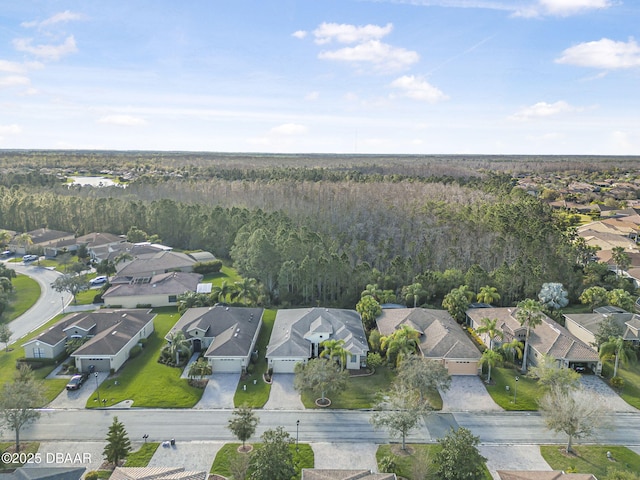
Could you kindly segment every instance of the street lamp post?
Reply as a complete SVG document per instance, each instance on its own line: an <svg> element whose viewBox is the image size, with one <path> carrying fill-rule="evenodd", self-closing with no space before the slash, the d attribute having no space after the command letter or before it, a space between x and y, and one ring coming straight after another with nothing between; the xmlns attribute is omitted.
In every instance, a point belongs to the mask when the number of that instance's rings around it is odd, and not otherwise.
<svg viewBox="0 0 640 480"><path fill-rule="evenodd" d="M98 407L100 404L100 400L99 387L98 376L98 372L95 372L94 375L96 383L97 398L98 402Z"/></svg>
<svg viewBox="0 0 640 480"><path fill-rule="evenodd" d="M296 423L296 451L298 451L299 432L299 428L300 420L297 420Z"/></svg>
<svg viewBox="0 0 640 480"><path fill-rule="evenodd" d="M65 297L61 296L62 310L62 314L65 314L65 309L64 298Z"/></svg>
<svg viewBox="0 0 640 480"><path fill-rule="evenodd" d="M514 397L514 405L516 404L517 400L517 388L519 377L520 376L515 376L515 380Z"/></svg>

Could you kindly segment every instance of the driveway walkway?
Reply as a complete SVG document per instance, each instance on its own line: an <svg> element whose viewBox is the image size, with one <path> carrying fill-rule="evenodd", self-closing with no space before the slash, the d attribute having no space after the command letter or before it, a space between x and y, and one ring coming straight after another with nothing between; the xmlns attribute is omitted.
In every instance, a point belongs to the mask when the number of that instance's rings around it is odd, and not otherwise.
<svg viewBox="0 0 640 480"><path fill-rule="evenodd" d="M500 406L496 404L488 393L479 376L452 376L451 388L446 392L440 392L443 399L443 412L468 411L499 411L503 410Z"/></svg>
<svg viewBox="0 0 640 480"><path fill-rule="evenodd" d="M206 387L200 401L192 408L200 409L223 408L234 408L234 397L240 377L240 373L225 374L215 373L210 376Z"/></svg>
<svg viewBox="0 0 640 480"><path fill-rule="evenodd" d="M87 402L92 396L95 397L96 389L96 377L92 373L79 390L70 391L64 390L52 401L48 405L49 408L85 408ZM109 372L98 372L97 383L100 384L106 380L109 375ZM54 371L46 378L71 378L71 375L57 376Z"/></svg>
<svg viewBox="0 0 640 480"><path fill-rule="evenodd" d="M193 441L189 442L178 442L173 446L164 446L160 445L149 462L148 467L174 467L179 466L184 468L189 471L204 471L209 472L216 455L225 442L202 442ZM162 441L168 441L171 439L165 439Z"/></svg>
<svg viewBox="0 0 640 480"><path fill-rule="evenodd" d="M374 472L378 471L375 453L379 445L373 444L321 443L311 443L310 445L314 453L315 464L315 468L320 469L366 469Z"/></svg>
<svg viewBox="0 0 640 480"><path fill-rule="evenodd" d="M496 446L480 445L478 448L481 454L487 458L487 466L494 479L498 479L496 470L528 470L548 471L553 470L545 461L540 453L540 449L538 445L504 445Z"/></svg>
<svg viewBox="0 0 640 480"><path fill-rule="evenodd" d="M637 414L638 410L628 404L599 377L594 375L581 375L581 382L584 388L593 393L594 397L599 397L604 403L607 409L616 412L633 412Z"/></svg>
<svg viewBox="0 0 640 480"><path fill-rule="evenodd" d="M283 409L290 410L305 409L298 392L294 389L293 384L294 374L274 374L272 378L272 383L270 391L270 395L268 400L263 408L270 410Z"/></svg>

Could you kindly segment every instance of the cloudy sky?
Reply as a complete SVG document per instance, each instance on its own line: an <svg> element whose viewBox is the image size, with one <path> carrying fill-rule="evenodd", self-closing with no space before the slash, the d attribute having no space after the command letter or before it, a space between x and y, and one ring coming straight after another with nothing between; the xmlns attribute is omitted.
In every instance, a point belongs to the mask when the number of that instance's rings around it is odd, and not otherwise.
<svg viewBox="0 0 640 480"><path fill-rule="evenodd" d="M228 151L232 152L555 154L640 154L640 2L634 0L119 0L106 1L22 0L3 3L0 21L0 148Z"/></svg>

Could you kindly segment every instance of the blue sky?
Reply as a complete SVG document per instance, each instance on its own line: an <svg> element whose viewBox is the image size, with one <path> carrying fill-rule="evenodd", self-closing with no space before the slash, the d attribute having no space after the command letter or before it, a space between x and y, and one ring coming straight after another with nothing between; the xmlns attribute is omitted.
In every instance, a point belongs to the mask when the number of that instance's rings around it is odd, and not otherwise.
<svg viewBox="0 0 640 480"><path fill-rule="evenodd" d="M636 39L640 25L640 2L631 0L321 0L199 1L153 0L100 2L49 0L3 2L0 20L0 148L227 151L232 152L452 154L640 154L640 46Z"/></svg>

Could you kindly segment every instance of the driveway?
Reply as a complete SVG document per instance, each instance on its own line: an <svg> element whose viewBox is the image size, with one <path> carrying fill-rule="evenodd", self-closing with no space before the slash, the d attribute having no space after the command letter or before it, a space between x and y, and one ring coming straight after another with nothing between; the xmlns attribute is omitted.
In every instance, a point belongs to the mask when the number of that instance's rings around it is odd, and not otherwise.
<svg viewBox="0 0 640 480"><path fill-rule="evenodd" d="M344 443L309 443L314 453L315 464L315 468L320 469L351 469L355 470L364 469L370 470L374 472L378 471L376 459L376 452L379 445L364 443L360 444Z"/></svg>
<svg viewBox="0 0 640 480"><path fill-rule="evenodd" d="M234 409L234 397L240 377L240 373L225 374L215 373L210 376L206 387L200 401L192 408L199 409L228 408Z"/></svg>
<svg viewBox="0 0 640 480"><path fill-rule="evenodd" d="M87 402L92 396L95 397L96 389L96 378L93 373L78 390L71 391L63 390L53 401L48 404L48 408L58 408L67 409L76 408L83 409L87 404ZM97 372L98 374L97 381L98 385L105 381L109 375L109 372ZM54 371L48 378L71 378L71 375L57 376Z"/></svg>
<svg viewBox="0 0 640 480"><path fill-rule="evenodd" d="M148 467L174 467L178 466L183 467L188 471L205 471L208 473L218 452L226 442L213 442L209 441L203 442L192 441L190 442L178 442L173 446L166 446L160 445L149 462ZM159 441L163 442L170 441L170 439L154 439L154 441Z"/></svg>
<svg viewBox="0 0 640 480"><path fill-rule="evenodd" d="M275 410L279 409L290 410L301 410L305 408L300 398L299 394L293 387L294 374L280 374L282 373L272 375L272 383L269 398L263 408L269 410Z"/></svg>
<svg viewBox="0 0 640 480"><path fill-rule="evenodd" d="M633 412L637 414L638 410L625 402L617 393L608 386L602 378L594 375L582 375L580 381L585 389L593 393L594 396L600 398L604 403L606 408L614 412Z"/></svg>
<svg viewBox="0 0 640 480"><path fill-rule="evenodd" d="M46 467L50 468L57 467L85 467L87 472L93 470L99 469L104 462L103 451L105 444L104 442L68 442L60 441L58 442L41 442L38 451L41 461L39 464L25 464L25 467Z"/></svg>
<svg viewBox="0 0 640 480"><path fill-rule="evenodd" d="M494 479L499 479L496 472L498 470L528 470L549 471L553 470L545 461L540 453L540 449L538 445L480 445L478 448L481 454L487 458L487 466Z"/></svg>
<svg viewBox="0 0 640 480"><path fill-rule="evenodd" d="M500 406L496 404L488 393L479 376L452 376L452 382L449 390L445 392L440 391L443 401L443 412L470 411L500 411L504 410Z"/></svg>

